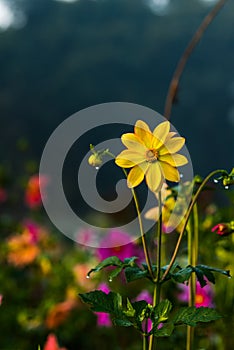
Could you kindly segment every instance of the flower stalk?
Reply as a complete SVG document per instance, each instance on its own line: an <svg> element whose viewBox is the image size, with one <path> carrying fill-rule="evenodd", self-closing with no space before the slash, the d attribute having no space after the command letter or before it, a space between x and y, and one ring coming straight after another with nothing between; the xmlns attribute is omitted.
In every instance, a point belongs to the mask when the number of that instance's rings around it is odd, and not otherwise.
<svg viewBox="0 0 234 350"><path fill-rule="evenodd" d="M176 259L180 246L185 230L187 226L188 222L189 219L194 206L200 194L207 183L211 178L217 174L221 173L223 175L228 175L227 171L222 169L220 170L221 169L213 171L202 181L202 182L194 196L191 202L185 217L185 220L178 239L177 242L174 252L172 256L169 264L163 276L162 277L161 281L164 281L165 279L168 275Z"/></svg>

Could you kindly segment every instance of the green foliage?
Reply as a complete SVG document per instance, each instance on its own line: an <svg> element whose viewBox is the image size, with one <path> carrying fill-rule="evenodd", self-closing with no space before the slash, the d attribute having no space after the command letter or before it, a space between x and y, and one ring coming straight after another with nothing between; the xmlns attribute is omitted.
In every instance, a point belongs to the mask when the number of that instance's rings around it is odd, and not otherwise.
<svg viewBox="0 0 234 350"><path fill-rule="evenodd" d="M118 276L121 272L122 270L128 267L132 267L136 266L135 263L135 259L136 261L137 257L125 258L124 261L121 261L118 257L114 256L112 256L105 259L101 262L95 267L88 272L87 276L89 277L91 273L96 272L98 272L107 267L111 266L116 267L111 273L110 272L109 279L110 281L114 278Z"/></svg>
<svg viewBox="0 0 234 350"><path fill-rule="evenodd" d="M128 327L132 326L134 327L143 334L146 332L142 329L142 322L147 319L152 320L152 329L147 335L153 334L157 337L167 337L171 335L175 327L175 326L183 324L195 327L200 322L208 322L220 319L222 317L214 308L202 307L198 308L194 307L184 307L178 310L171 317L172 304L168 299L164 300L154 307L143 300L131 303L128 298L125 306L123 302L123 299L119 293L111 292L107 294L101 291L96 290L88 293L79 294L79 295L83 302L88 304L92 311L108 313L112 316L114 324L119 326ZM161 323L163 325L159 327Z"/></svg>
<svg viewBox="0 0 234 350"><path fill-rule="evenodd" d="M179 324L183 324L191 326L196 326L198 322L208 322L217 320L223 317L215 310L216 309L206 307L202 307L198 308L194 307L185 307L180 309L176 312L176 313L173 318L173 323L177 325Z"/></svg>

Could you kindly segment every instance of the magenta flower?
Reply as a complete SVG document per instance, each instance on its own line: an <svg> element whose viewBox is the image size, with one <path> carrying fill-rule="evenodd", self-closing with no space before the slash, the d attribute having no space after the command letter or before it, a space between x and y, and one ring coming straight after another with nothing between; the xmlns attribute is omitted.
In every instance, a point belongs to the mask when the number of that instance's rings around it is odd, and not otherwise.
<svg viewBox="0 0 234 350"><path fill-rule="evenodd" d="M98 259L102 260L107 258L111 256L116 256L120 259L123 260L126 258L133 257L131 256L136 256L140 257L141 256L141 252L139 246L133 242L132 241L132 237L128 234L118 229L111 229L106 236L100 243L100 247L97 251Z"/></svg>
<svg viewBox="0 0 234 350"><path fill-rule="evenodd" d="M112 320L111 322L110 314L102 312L96 312L97 320L97 325L100 327L111 327L112 325ZM107 294L111 291L106 283L101 283L98 288L100 290Z"/></svg>
<svg viewBox="0 0 234 350"><path fill-rule="evenodd" d="M211 231L216 233L222 236L227 236L233 233L234 231L234 221L229 222L231 223L220 223L213 227Z"/></svg>
<svg viewBox="0 0 234 350"><path fill-rule="evenodd" d="M152 295L146 290L142 290L138 295L135 300L136 301L145 300L148 304L152 304Z"/></svg>
<svg viewBox="0 0 234 350"><path fill-rule="evenodd" d="M213 289L210 284L208 284L202 288L199 283L200 282L196 282L196 292L195 305L197 308L202 307L214 307L213 299L214 297L214 293ZM180 285L180 291L178 295L178 299L182 302L186 302L186 304L189 300L189 288L188 286L183 284L184 285Z"/></svg>
<svg viewBox="0 0 234 350"><path fill-rule="evenodd" d="M24 226L26 230L27 230L31 238L31 242L36 244L37 243L38 243L40 233L40 229L41 229L39 225L33 221L29 219L28 219L24 221Z"/></svg>

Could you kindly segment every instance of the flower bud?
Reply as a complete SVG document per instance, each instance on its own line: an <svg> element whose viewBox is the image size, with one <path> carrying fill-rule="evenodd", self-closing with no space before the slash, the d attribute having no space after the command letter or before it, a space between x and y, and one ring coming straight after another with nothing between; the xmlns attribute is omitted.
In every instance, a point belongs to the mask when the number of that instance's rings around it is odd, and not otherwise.
<svg viewBox="0 0 234 350"><path fill-rule="evenodd" d="M91 166L98 167L100 167L101 163L102 165L102 160L101 156L97 153L94 153L89 157L88 162Z"/></svg>

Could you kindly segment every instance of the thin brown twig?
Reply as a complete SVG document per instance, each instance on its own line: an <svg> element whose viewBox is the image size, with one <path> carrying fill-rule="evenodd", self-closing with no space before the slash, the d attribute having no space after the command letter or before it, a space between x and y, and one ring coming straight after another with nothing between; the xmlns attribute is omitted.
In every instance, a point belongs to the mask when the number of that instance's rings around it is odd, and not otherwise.
<svg viewBox="0 0 234 350"><path fill-rule="evenodd" d="M211 10L206 16L200 25L197 30L188 44L181 57L173 74L168 90L165 105L164 112L164 116L168 119L170 119L171 111L173 103L176 97L178 91L179 83L181 76L184 70L186 64L191 54L203 35L206 30L215 17L228 0L220 0Z"/></svg>

